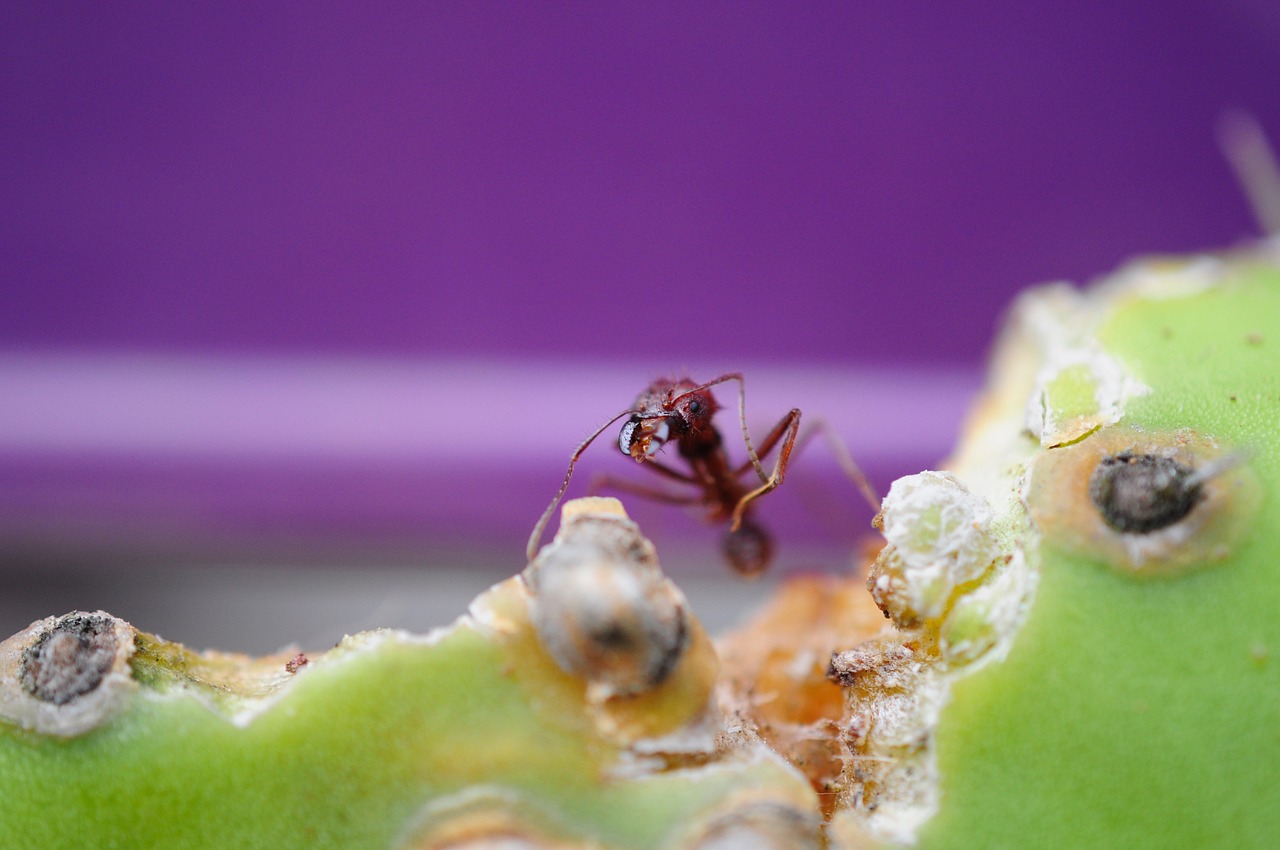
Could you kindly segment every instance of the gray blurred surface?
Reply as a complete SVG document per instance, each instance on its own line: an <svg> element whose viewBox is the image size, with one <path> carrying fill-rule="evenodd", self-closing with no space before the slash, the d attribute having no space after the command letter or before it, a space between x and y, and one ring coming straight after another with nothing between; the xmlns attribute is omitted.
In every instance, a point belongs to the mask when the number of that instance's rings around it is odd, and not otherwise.
<svg viewBox="0 0 1280 850"><path fill-rule="evenodd" d="M262 654L293 645L314 652L329 648L347 634L381 626L421 632L452 622L482 590L510 575L492 567L466 566L415 570L399 566L363 567L307 567L287 566L218 566L94 571L59 569L9 576L0 603L0 633L13 634L37 619L78 609L103 610L130 621L137 628L192 647ZM752 582L735 579L726 572L702 570L699 574L674 576L698 617L714 635L734 626L766 601L778 576Z"/></svg>

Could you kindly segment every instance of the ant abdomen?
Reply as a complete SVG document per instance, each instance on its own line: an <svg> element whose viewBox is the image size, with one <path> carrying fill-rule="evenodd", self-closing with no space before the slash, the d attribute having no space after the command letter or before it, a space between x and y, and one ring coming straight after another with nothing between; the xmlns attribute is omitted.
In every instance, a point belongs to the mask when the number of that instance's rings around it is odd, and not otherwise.
<svg viewBox="0 0 1280 850"><path fill-rule="evenodd" d="M764 529L749 518L744 518L738 527L727 532L722 539L722 551L731 568L742 577L755 577L764 571L771 561L773 553L773 539Z"/></svg>

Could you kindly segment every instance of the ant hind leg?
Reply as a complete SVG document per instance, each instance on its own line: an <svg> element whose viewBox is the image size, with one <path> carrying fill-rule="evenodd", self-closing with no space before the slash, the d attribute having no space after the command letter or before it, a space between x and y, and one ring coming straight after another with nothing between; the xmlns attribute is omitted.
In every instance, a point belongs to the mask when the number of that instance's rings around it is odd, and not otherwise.
<svg viewBox="0 0 1280 850"><path fill-rule="evenodd" d="M636 482L630 479L613 476L606 473L594 476L590 481L589 492L594 495L604 490L611 490L643 498L660 503L675 505L697 505L704 501L702 494L691 494L673 493L661 488Z"/></svg>
<svg viewBox="0 0 1280 850"><path fill-rule="evenodd" d="M844 442L835 431L827 420L819 418L810 420L805 433L801 435L798 441L797 450L809 443L816 434L820 433L826 442L831 453L843 473L851 482L870 506L874 512L879 513L881 506L881 500L868 478L855 461Z"/></svg>

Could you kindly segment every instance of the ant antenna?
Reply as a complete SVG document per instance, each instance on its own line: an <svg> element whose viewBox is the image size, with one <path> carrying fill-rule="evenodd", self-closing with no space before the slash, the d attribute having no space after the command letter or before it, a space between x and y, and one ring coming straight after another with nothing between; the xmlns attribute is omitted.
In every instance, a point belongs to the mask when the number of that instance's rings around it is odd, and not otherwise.
<svg viewBox="0 0 1280 850"><path fill-rule="evenodd" d="M559 504L569 485L577 462L582 454L593 441L610 426L619 419L633 412L633 408L627 408L615 415L599 427L576 448L571 456L565 477L559 490L553 499L541 515L534 528L527 544L526 555L527 560L532 561L535 556L545 528L556 508Z"/></svg>
<svg viewBox="0 0 1280 850"><path fill-rule="evenodd" d="M1257 223L1266 235L1280 235L1280 165L1261 125L1251 114L1241 110L1231 110L1220 118L1217 129L1218 141L1223 154L1235 172L1237 180L1248 200Z"/></svg>

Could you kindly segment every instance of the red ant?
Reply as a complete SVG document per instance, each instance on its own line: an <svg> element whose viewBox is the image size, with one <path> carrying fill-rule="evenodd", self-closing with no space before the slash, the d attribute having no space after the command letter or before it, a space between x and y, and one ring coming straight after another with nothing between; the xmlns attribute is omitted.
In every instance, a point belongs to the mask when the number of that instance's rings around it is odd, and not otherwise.
<svg viewBox="0 0 1280 850"><path fill-rule="evenodd" d="M739 373L728 373L700 385L687 378L654 380L637 398L633 405L610 418L575 449L560 489L538 521L528 542L527 557L533 559L548 521L569 486L576 463L589 445L615 421L629 415L619 435L619 450L664 476L696 487L699 492L682 495L624 480L608 479L611 487L671 504L709 505L709 521L730 523L722 542L723 553L733 569L742 576L755 576L764 570L772 558L772 537L749 516L752 503L782 483L797 439L801 411L793 408L772 429L756 451L746 426L744 377ZM735 468L724 451L722 437L711 421L720 408L709 388L732 380L739 384L739 416L749 461ZM836 454L873 506L878 506L878 499L841 445ZM680 456L689 466L689 473L657 461L657 452L674 439ZM766 476L761 459L781 444L772 473ZM752 469L760 481L754 488L741 479Z"/></svg>

